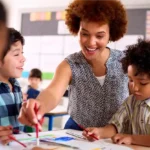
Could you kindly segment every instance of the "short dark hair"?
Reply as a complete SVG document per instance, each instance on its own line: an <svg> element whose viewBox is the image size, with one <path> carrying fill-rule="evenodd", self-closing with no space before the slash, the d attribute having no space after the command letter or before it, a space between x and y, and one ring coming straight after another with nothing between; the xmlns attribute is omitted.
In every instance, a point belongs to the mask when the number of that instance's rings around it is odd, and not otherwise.
<svg viewBox="0 0 150 150"><path fill-rule="evenodd" d="M137 71L138 72L134 75L142 74L140 73L145 73L150 75L150 41L142 40L143 39L138 39L138 43L127 47L127 51L125 51L125 57L121 59L123 69L125 74L126 72L127 74L128 66L131 65L132 65L136 67Z"/></svg>
<svg viewBox="0 0 150 150"><path fill-rule="evenodd" d="M35 77L36 78L40 78L38 79L42 80L42 74L41 70L37 68L34 68L30 71L29 78Z"/></svg>
<svg viewBox="0 0 150 150"><path fill-rule="evenodd" d="M8 35L7 39L7 43L6 47L4 51L3 58L4 58L10 49L13 44L18 41L20 41L23 46L24 44L24 39L20 32L16 30L13 28L7 28L8 32L7 30Z"/></svg>
<svg viewBox="0 0 150 150"><path fill-rule="evenodd" d="M6 10L2 2L0 0L0 22L1 22L5 24L6 24L7 20L7 15Z"/></svg>

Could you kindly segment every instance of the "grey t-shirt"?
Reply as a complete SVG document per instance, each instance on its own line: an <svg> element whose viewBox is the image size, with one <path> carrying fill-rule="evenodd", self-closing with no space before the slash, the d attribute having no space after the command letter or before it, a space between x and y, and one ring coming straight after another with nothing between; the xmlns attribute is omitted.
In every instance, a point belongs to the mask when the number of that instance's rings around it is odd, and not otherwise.
<svg viewBox="0 0 150 150"><path fill-rule="evenodd" d="M127 75L123 74L122 66L120 62L120 59L124 56L123 52L116 50L114 50L110 49L110 56L106 63L107 71L107 72L103 86L101 86L98 80L95 76L92 71L92 69L85 59L81 51L80 52L69 55L66 59L70 66L72 71L72 78L71 82L69 86L69 99L68 112L72 118L75 122L84 126L85 127L96 127L105 126L123 102L129 95L128 86L128 80Z"/></svg>

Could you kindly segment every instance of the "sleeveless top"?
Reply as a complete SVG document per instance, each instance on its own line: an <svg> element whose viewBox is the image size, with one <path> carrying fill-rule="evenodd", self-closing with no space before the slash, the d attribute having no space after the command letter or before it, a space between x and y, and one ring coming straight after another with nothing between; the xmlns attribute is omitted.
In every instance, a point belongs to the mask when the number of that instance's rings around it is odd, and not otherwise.
<svg viewBox="0 0 150 150"><path fill-rule="evenodd" d="M69 86L69 97L68 112L71 117L77 124L81 124L85 127L96 127L105 126L123 102L129 95L128 86L128 79L127 75L124 74L120 60L124 55L125 54L121 51L110 49L110 55L108 59L106 64L107 72L103 86L101 86L99 82L95 76L92 71L92 69L89 64L88 64L81 51L70 55L66 58L64 59L69 63L72 73L72 79Z"/></svg>

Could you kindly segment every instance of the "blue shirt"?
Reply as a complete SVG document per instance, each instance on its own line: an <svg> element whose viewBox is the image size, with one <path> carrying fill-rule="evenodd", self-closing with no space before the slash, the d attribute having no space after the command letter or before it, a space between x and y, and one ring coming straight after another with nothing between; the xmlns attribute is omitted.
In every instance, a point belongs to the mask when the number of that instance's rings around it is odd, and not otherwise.
<svg viewBox="0 0 150 150"><path fill-rule="evenodd" d="M0 126L6 126L10 125L14 127L13 128L23 131L24 127L23 125L19 123L18 119L17 119L19 114L22 103L22 94L20 86L16 79L11 78L10 80L9 80L13 88L12 92L7 84L0 81Z"/></svg>

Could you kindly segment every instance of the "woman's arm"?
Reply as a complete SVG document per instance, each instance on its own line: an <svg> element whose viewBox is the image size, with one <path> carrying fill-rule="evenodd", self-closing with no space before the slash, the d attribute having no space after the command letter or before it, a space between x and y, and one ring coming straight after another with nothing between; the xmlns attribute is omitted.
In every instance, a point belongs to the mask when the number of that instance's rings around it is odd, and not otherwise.
<svg viewBox="0 0 150 150"><path fill-rule="evenodd" d="M72 73L69 65L66 61L65 59L57 68L53 79L52 80L50 84L46 89L42 91L36 99L45 107L45 110L46 112L51 110L55 107L57 106L61 99L61 98L65 92L69 83L70 82L72 77Z"/></svg>
<svg viewBox="0 0 150 150"><path fill-rule="evenodd" d="M24 124L31 126L39 122L37 120L41 119L42 116L47 112L48 112L58 105L59 101L60 103L61 98L65 92L69 83L71 82L72 74L71 69L69 65L65 59L57 68L53 79L49 86L44 90L40 93L36 100L34 99L30 99L25 103L24 103L22 107L18 118L21 123ZM37 114L35 114L35 104L38 110Z"/></svg>

